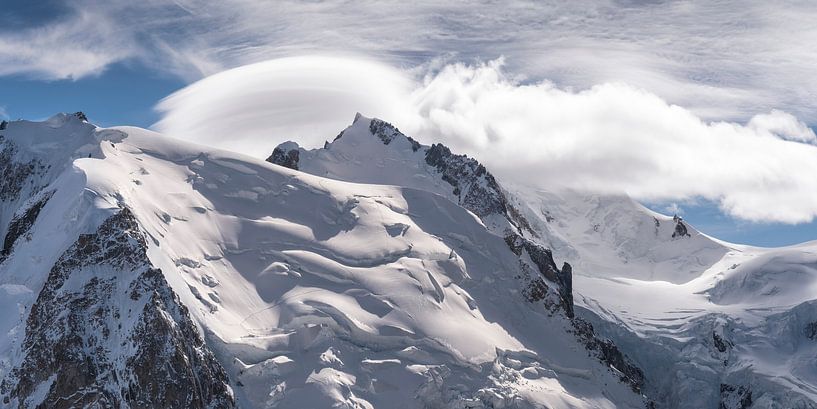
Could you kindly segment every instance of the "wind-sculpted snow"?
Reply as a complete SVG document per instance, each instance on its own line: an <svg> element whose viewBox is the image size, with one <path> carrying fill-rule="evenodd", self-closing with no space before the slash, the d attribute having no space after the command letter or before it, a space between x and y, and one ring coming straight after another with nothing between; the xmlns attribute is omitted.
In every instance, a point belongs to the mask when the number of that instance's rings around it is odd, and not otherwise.
<svg viewBox="0 0 817 409"><path fill-rule="evenodd" d="M816 249L814 243L782 249L759 249L724 243L699 232L680 217L670 217L652 212L625 196L602 196L575 191L550 192L523 186L505 185L491 176L492 183L478 183L477 207L456 190L462 185L471 186L471 175L491 175L474 160L452 153L442 145L421 146L383 121L357 117L352 125L322 149L307 151L290 142L286 148L300 153L299 169L309 173L348 181L409 186L439 194L475 213L492 232L507 236L509 246L521 259L519 279L527 284L521 293L527 300L573 307L567 296L576 299L573 331L593 333L583 345L622 375L623 379L655 400L657 407L817 407L817 376L814 345L800 342L817 337L817 320L802 313L814 298ZM559 271L553 259L570 263L572 287L553 277ZM539 262L521 242L547 250L550 262ZM782 319L786 326L773 324ZM542 270L539 265L553 265Z"/></svg>
<svg viewBox="0 0 817 409"><path fill-rule="evenodd" d="M2 131L10 172L23 172L14 197L1 203L5 258L0 265L0 342L0 380L5 407L34 406L43 401L73 406L304 408L309 407L444 408L637 407L750 407L811 408L817 396L817 310L813 301L817 256L814 243L782 249L758 249L716 241L683 222L647 210L627 198L503 186L475 161L436 147L430 165L426 148L385 122L360 118L324 149L306 151L288 143L274 161L291 169L235 154L187 144L138 128L99 129L75 115L58 115L44 122L13 121Z"/></svg>
<svg viewBox="0 0 817 409"><path fill-rule="evenodd" d="M518 257L502 237L487 230L483 222L448 198L412 188L348 183L309 175L234 154L186 144L137 128L97 129L73 117L58 117L43 124L10 122L7 136L20 146L20 152L53 165L43 190L54 193L35 215L21 204L14 213L31 215L23 240L17 239L0 269L1 308L14 312L0 320L0 376L7 407L58 401L63 406L198 407L296 408L317 407L642 407L644 400L609 367L588 354L559 305L561 298L554 289L546 292L556 304L524 296L530 283L519 278L525 268L544 281L533 257ZM37 153L49 139L66 149L42 159ZM18 142L43 128L32 144ZM403 143L394 137L389 146Z"/></svg>

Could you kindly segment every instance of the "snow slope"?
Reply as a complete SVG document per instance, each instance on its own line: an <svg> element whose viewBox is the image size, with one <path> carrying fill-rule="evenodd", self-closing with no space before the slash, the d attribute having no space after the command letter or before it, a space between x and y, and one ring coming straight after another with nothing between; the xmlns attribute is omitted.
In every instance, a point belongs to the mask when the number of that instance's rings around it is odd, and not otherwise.
<svg viewBox="0 0 817 409"><path fill-rule="evenodd" d="M530 206L525 210L546 209L535 223L547 223L555 243L566 243L554 250L554 255L574 264L574 297L579 315L589 319L601 333L610 336L645 372L651 397L669 407L715 407L735 400L733 389L745 388L743 403L723 407L742 407L749 395L755 407L817 407L817 375L813 335L810 340L806 330L817 317L811 313L817 282L817 242L776 249L755 248L727 243L711 238L686 225L689 236L673 236L675 223L672 218L654 213L624 197L597 197L569 192L557 194L516 187L517 197ZM523 212L534 220L536 211Z"/></svg>
<svg viewBox="0 0 817 409"><path fill-rule="evenodd" d="M573 265L573 292L579 316L593 323L598 331L609 337L645 371L647 394L662 407L817 407L817 361L814 354L817 316L813 314L817 266L817 242L777 249L763 249L726 243L702 234L681 220L652 212L625 196L602 196L569 191L553 192L498 182L508 210L501 216L482 217L489 229L497 233L512 227L523 236L553 250L554 259ZM455 202L459 199L444 175L427 159L430 147L421 145L392 127L384 139L381 122L358 115L352 125L322 149L304 150L291 141L278 147L269 160L318 175L349 181L407 186L440 194ZM504 216L506 224L495 222Z"/></svg>
<svg viewBox="0 0 817 409"><path fill-rule="evenodd" d="M188 144L138 128L97 129L78 115L58 115L42 123L16 121L2 131L5 173L19 175L4 181L0 216L8 247L0 266L0 307L7 312L0 321L0 391L3 407L95 405L133 407L346 407L353 408L384 407L578 407L582 408L643 407L644 400L617 370L599 362L598 355L616 355L589 332L579 332L554 301L561 285L539 274L533 250L515 248L452 199L412 186L387 186L345 182L303 173L233 153ZM504 216L496 218L495 226L514 227Z"/></svg>

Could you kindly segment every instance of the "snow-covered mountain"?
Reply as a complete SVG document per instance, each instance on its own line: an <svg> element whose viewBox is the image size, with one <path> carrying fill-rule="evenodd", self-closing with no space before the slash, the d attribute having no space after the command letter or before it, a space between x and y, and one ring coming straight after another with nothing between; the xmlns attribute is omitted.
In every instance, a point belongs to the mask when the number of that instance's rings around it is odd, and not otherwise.
<svg viewBox="0 0 817 409"><path fill-rule="evenodd" d="M552 250L554 259L572 264L572 293L578 318L573 325L592 323L596 330L610 339L644 371L644 391L659 407L790 408L817 408L817 316L814 303L817 268L817 242L777 249L763 249L725 243L697 231L681 219L654 213L625 196L603 196L573 192L551 192L520 185L503 184L473 159L451 153L442 145L423 146L384 121L356 116L353 124L321 149L305 150L292 141L279 146L267 160L319 176L362 183L398 185L437 193L473 212L494 234L519 236L522 240ZM472 191L480 192L475 196L503 204L491 207L468 199Z"/></svg>
<svg viewBox="0 0 817 409"><path fill-rule="evenodd" d="M0 125L0 309L0 407L480 408L817 407L817 308L813 300L817 262L817 242L778 249L761 249L724 243L700 233L681 220L651 212L628 198L545 191L503 183L475 159L455 154L442 145L423 146L384 121L357 116L352 125L322 149L305 150L290 142L279 146L266 161L179 141L140 128L97 128L79 114L59 114L43 122L16 121Z"/></svg>
<svg viewBox="0 0 817 409"><path fill-rule="evenodd" d="M608 407L641 408L650 402L640 393L645 381L642 370L611 341L598 337L588 322L572 318L571 267L558 267L544 243L532 240L492 176L482 166L440 148L431 165L452 190L430 177L428 185L382 185L317 176L237 154L184 143L137 127L97 128L79 114L59 114L43 122L16 121L2 125L0 144L0 235L3 239L0 275L0 399L0 407L348 408ZM396 165L388 168L397 177L405 171Z"/></svg>

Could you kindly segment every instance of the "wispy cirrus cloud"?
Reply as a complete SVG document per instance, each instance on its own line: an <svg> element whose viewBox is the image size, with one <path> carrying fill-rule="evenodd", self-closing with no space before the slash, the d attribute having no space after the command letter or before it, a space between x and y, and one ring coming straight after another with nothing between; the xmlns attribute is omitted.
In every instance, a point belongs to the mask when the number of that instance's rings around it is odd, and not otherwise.
<svg viewBox="0 0 817 409"><path fill-rule="evenodd" d="M0 29L0 75L22 74L47 79L77 78L98 74L111 64L130 60L192 82L213 75L168 98L159 106L164 116L157 127L188 138L219 145L229 134L230 148L264 155L278 140L304 137L315 142L332 136L355 110L384 117L426 141L441 140L488 163L495 170L519 181L531 175L553 187L562 183L598 191L623 190L642 200L682 200L695 197L716 201L726 212L748 220L805 221L815 217L815 135L807 125L817 123L817 55L812 44L817 36L817 4L796 2L623 1L404 3L325 1L321 2L225 0L128 1L75 0L44 21ZM254 77L222 71L272 59L277 62L242 68ZM505 64L483 64L504 56ZM222 80L236 76L227 86Z"/></svg>
<svg viewBox="0 0 817 409"><path fill-rule="evenodd" d="M313 54L362 56L401 67L415 67L439 59L449 62L487 61L506 55L509 70L534 82L547 79L563 87L586 89L601 83L622 82L647 90L708 119L747 120L757 113L780 109L810 123L817 123L817 77L812 72L817 63L813 42L817 35L817 5L809 2L786 1L773 4L761 1L723 2L695 1L674 2L621 0L558 2L419 2L403 3L327 1L322 2L225 0L125 1L79 0L69 3L63 16L26 30L0 30L0 53L11 62L0 74L26 73L52 79L93 75L116 61L135 60L191 81L231 68L273 58Z"/></svg>
<svg viewBox="0 0 817 409"><path fill-rule="evenodd" d="M48 25L28 28L0 33L0 58L3 62L0 66L0 75L22 75L49 80L75 78L99 74L110 64L132 57L131 47L126 39L131 34L121 32L109 18L98 18L95 14L87 12L76 12Z"/></svg>

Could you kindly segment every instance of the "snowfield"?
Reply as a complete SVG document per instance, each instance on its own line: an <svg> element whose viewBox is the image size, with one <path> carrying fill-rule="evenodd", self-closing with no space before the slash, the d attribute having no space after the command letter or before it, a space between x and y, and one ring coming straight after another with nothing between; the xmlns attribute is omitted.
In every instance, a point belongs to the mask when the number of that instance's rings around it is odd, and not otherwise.
<svg viewBox="0 0 817 409"><path fill-rule="evenodd" d="M601 335L609 337L645 372L645 392L659 407L673 408L700 407L817 408L817 328L814 301L817 289L817 241L789 247L768 249L725 243L695 230L683 221L651 211L625 196L605 196L569 191L551 192L525 186L500 183L510 205L526 222L518 225L524 235L552 250L558 265L567 260L573 267L573 289L577 315L592 322ZM424 147L412 151L410 137L393 137L390 143L365 143L377 139L366 118L356 121L323 149L307 151L290 142L282 146L285 150L300 149L298 168L309 173L351 181L409 186L438 193L456 201L450 187L423 158ZM404 169L402 174L384 170L388 161Z"/></svg>
<svg viewBox="0 0 817 409"><path fill-rule="evenodd" d="M0 407L57 407L428 408L747 408L813 408L817 399L817 241L780 249L751 248L718 241L671 217L651 212L628 198L540 190L502 184L474 160L420 144L383 122L360 116L325 148L307 151L290 142L276 149L269 162L183 142L136 127L96 128L79 115L59 114L44 122L10 122L0 141L0 237L5 237L0 272Z"/></svg>
<svg viewBox="0 0 817 409"><path fill-rule="evenodd" d="M490 233L476 216L441 196L414 188L350 183L314 176L236 154L182 143L138 128L98 129L73 115L59 115L43 123L12 122L3 133L7 146L14 146L9 162L20 166L35 158L46 170L27 177L4 202L4 221L28 210L40 191L52 192L30 227L17 239L0 267L4 311L0 349L3 403L10 407L55 404L70 375L58 368L46 369L40 378L19 371L39 362L61 366L75 357L31 356L40 339L62 345L81 335L81 346L105 340L103 349L86 354L97 376L69 397L75 402L137 406L132 391L151 387L121 380L140 377L140 369L128 365L146 340L129 338L120 344L110 337L137 333L146 339L163 334L137 332L141 320L128 318L131 309L149 307L130 301L139 297L120 288L131 270L158 269L183 308L161 308L157 314L173 328L180 325L177 311L186 309L210 351L196 351L203 361L211 350L226 374L230 388L219 388L218 368L208 370L214 391L227 390L215 406L303 408L308 407L643 407L645 399L585 349L562 312L525 299L520 260L501 236ZM54 265L75 242L85 246L88 237L100 237L126 208L139 227L130 237L143 236L147 265L83 266L54 285ZM50 287L60 298L87 293L89 286L112 276L116 280L89 305L72 303L71 316L94 317L97 307L123 314L117 322L101 322L99 331L73 327L49 328L29 316L31 310L44 311L41 289ZM64 314L56 310L42 319L59 321ZM139 253L139 239L124 254ZM26 379L33 379L31 388L18 386ZM167 291L148 287L147 294Z"/></svg>

